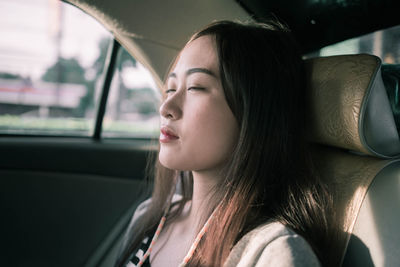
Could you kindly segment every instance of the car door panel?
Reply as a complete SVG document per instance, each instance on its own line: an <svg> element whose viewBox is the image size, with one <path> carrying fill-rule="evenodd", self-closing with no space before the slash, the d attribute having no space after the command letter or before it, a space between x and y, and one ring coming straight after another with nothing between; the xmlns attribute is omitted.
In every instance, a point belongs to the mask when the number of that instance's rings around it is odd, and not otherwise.
<svg viewBox="0 0 400 267"><path fill-rule="evenodd" d="M122 231L127 221L127 212L131 213L135 207L146 195L144 172L148 150L144 149L146 141L95 142L91 140L53 138L48 141L32 138L7 138L2 139L0 146L0 192L2 207L2 218L0 226L2 239L1 251L5 254L4 260L5 266L83 266L101 246L103 251L108 249L104 245L104 240L110 237L116 226L120 224L117 231Z"/></svg>

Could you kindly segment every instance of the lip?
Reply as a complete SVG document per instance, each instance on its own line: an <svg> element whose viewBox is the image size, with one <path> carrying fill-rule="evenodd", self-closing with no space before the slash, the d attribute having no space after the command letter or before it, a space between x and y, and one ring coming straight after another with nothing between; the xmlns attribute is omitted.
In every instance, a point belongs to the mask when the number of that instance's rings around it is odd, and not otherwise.
<svg viewBox="0 0 400 267"><path fill-rule="evenodd" d="M160 142L165 143L173 142L174 141L180 138L179 137L171 128L170 128L166 126L162 126L160 130L160 139L159 137Z"/></svg>

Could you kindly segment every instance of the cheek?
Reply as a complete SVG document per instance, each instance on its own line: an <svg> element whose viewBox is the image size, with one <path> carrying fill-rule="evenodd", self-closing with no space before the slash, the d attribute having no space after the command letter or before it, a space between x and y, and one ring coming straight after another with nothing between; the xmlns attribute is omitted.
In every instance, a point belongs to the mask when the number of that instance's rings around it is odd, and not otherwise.
<svg viewBox="0 0 400 267"><path fill-rule="evenodd" d="M204 168L218 166L224 163L232 152L237 141L238 130L235 119L229 109L229 113L224 110L217 110L217 112L213 112L208 116L203 124L205 126L200 128L197 135L197 140L202 142L197 142L197 149L199 152L197 155L199 166Z"/></svg>
<svg viewBox="0 0 400 267"><path fill-rule="evenodd" d="M169 153L162 153L161 152L168 152L166 147L164 151L160 151L160 158L161 163L167 163L167 155L169 154L169 165L174 165L174 169L199 170L211 169L219 166L224 163L233 150L238 137L238 129L236 121L232 113L225 102L219 101L209 101L202 103L197 103L186 108L184 113L184 117L182 121L182 127L183 131L179 146L176 146L173 151L169 146Z"/></svg>
<svg viewBox="0 0 400 267"><path fill-rule="evenodd" d="M198 149L208 156L210 156L210 153L215 154L223 153L225 151L231 146L231 141L235 132L236 124L233 115L230 114L229 110L219 107L212 106L210 107L205 107L205 112L195 114L191 122L196 130L193 135L196 137L194 141L198 141Z"/></svg>

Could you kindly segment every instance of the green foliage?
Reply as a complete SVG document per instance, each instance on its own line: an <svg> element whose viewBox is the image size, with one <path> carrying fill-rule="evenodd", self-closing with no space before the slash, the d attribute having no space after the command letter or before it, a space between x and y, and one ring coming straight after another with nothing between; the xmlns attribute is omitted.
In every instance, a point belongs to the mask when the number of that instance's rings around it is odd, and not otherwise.
<svg viewBox="0 0 400 267"><path fill-rule="evenodd" d="M107 38L102 38L99 43L99 54L91 68L95 71L94 79L86 81L87 92L85 96L81 98L80 104L78 108L75 112L77 117L84 117L87 110L92 109L94 106L95 90L96 82L102 75L107 55L107 50L108 50L111 39Z"/></svg>
<svg viewBox="0 0 400 267"><path fill-rule="evenodd" d="M109 47L110 43L111 40L108 38L102 38L99 43L99 47L98 45L99 50L99 54L92 67L95 71L96 75L94 76L99 77L103 71L104 66L106 57L107 57L107 51Z"/></svg>
<svg viewBox="0 0 400 267"><path fill-rule="evenodd" d="M8 73L1 72L0 74L0 78L3 79L21 80L24 78L21 75Z"/></svg>
<svg viewBox="0 0 400 267"><path fill-rule="evenodd" d="M127 65L136 66L136 61L125 49L121 49L119 50L118 63L119 61L118 70L121 71Z"/></svg>
<svg viewBox="0 0 400 267"><path fill-rule="evenodd" d="M79 63L75 58L63 58L61 57L55 64L48 68L42 77L43 82L44 81L60 83L68 83L85 84L86 81L85 76L85 70Z"/></svg>
<svg viewBox="0 0 400 267"><path fill-rule="evenodd" d="M73 58L61 58L57 62L48 68L42 77L43 82L44 81L56 83L69 83L85 85L86 87L86 95L81 99L78 109L74 110L72 115L76 117L84 117L86 110L93 105L94 85L94 81L88 81L85 77L85 70L80 64L77 59Z"/></svg>
<svg viewBox="0 0 400 267"><path fill-rule="evenodd" d="M99 54L91 67L94 72L94 77L90 80L86 78L85 74L87 70L82 67L76 58L59 58L57 62L48 68L42 77L43 81L58 83L71 83L85 85L86 87L86 94L81 98L79 106L76 110L73 111L73 116L78 117L84 117L87 111L93 108L96 82L100 77L103 71L104 66L110 41L110 38L103 38L99 43Z"/></svg>

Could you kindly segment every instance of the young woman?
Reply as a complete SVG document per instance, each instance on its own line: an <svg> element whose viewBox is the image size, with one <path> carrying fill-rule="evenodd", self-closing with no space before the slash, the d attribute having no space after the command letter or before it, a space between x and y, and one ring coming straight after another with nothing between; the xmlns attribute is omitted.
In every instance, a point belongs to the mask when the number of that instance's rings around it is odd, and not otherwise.
<svg viewBox="0 0 400 267"><path fill-rule="evenodd" d="M223 21L212 24L195 34L179 54L170 71L165 86L165 97L160 109L161 120L160 147L156 163L153 196L139 206L128 229L117 266L313 266L328 265L328 240L331 229L327 215L331 213L330 199L313 171L304 135L305 95L303 66L301 58L289 31L278 23L260 24L250 24Z"/></svg>

